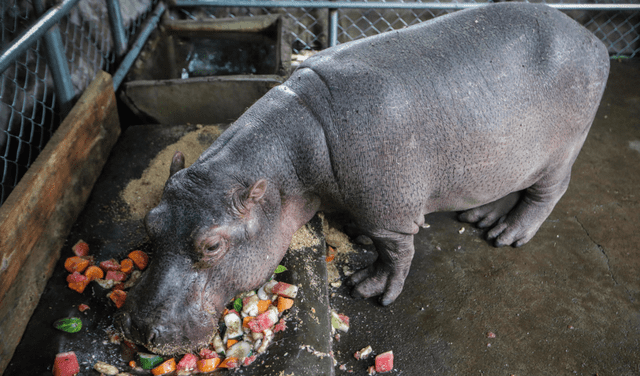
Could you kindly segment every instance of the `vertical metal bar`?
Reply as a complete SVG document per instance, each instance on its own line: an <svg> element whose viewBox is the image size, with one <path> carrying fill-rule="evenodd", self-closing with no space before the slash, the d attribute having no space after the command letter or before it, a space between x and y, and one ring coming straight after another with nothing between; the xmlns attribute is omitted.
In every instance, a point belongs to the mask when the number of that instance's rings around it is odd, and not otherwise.
<svg viewBox="0 0 640 376"><path fill-rule="evenodd" d="M166 8L164 4L161 1L155 8L153 13L148 17L146 22L139 34L136 40L127 54L123 59L113 77L114 90L117 90L124 79L127 73L141 51L150 35L156 27L162 15Z"/></svg>
<svg viewBox="0 0 640 376"><path fill-rule="evenodd" d="M338 10L334 8L329 9L329 28L328 32L329 36L329 47L335 47L338 43Z"/></svg>
<svg viewBox="0 0 640 376"><path fill-rule="evenodd" d="M127 49L128 42L128 38L125 31L121 12L120 8L120 4L119 0L107 0L106 3L109 16L109 20L110 24L116 52L116 56L120 57L126 53Z"/></svg>
<svg viewBox="0 0 640 376"><path fill-rule="evenodd" d="M75 91L73 86L63 43L58 25L56 24L45 33L44 38L45 56L54 81L54 88L59 105L61 118L64 118L71 109L75 95ZM33 4L38 16L42 16L45 12L43 0L35 0Z"/></svg>

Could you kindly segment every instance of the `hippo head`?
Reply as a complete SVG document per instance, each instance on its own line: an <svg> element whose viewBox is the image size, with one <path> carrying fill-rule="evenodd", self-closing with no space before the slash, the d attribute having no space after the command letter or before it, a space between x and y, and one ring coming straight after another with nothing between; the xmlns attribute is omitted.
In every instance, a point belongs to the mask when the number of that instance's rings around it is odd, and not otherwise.
<svg viewBox="0 0 640 376"><path fill-rule="evenodd" d="M226 304L239 292L254 289L267 280L283 257L294 232L310 218L293 221L282 210L286 205L274 183L262 179L252 182L242 182L236 177L216 176L213 183L211 175L195 165L184 170L184 157L178 151L172 160L170 177L166 184L161 201L145 218L145 225L154 250L150 265L138 283L129 291L126 302L115 317L115 325L127 340L143 345L153 352L166 355L195 351L211 342L216 330L218 319Z"/></svg>

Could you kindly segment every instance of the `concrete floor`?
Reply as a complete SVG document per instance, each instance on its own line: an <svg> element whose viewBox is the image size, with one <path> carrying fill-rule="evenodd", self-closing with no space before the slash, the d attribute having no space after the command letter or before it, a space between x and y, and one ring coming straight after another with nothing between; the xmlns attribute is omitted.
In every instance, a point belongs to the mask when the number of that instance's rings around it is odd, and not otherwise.
<svg viewBox="0 0 640 376"><path fill-rule="evenodd" d="M247 375L365 374L373 359L356 361L352 353L370 344L376 353L394 350L395 368L390 375L640 375L640 236L638 229L640 214L640 61L612 62L611 76L596 120L574 167L570 188L531 242L521 248L494 248L484 240L484 232L457 221L454 213L435 213L427 217L430 228L421 230L415 238L416 254L403 293L391 307L381 307L373 300L353 300L346 286L328 288L329 297L319 297L318 291L302 293L309 297L294 313L293 324L278 340L287 350L274 346L253 365L237 372ZM78 351L84 375L98 374L89 370L95 360L106 360L127 371L118 346L104 343L104 329L108 327L114 308L105 303L105 292L93 287L82 296L67 289L61 260L4 375L47 375L57 351ZM138 179L154 155L193 128L178 130L174 128L131 127L120 140L68 242L70 247L80 237L95 245L97 259L117 258L145 239L139 220L128 220L118 201L119 193L129 180ZM322 318L315 327L307 316L310 309L326 319L327 300L333 309L350 317L350 331L329 342L328 323ZM74 335L61 334L50 327L55 318L78 314L74 307L85 301L93 307L83 318L87 330ZM299 283L309 263L292 252L285 261L292 269L288 278ZM345 266L353 268L364 259L371 259L372 252L366 251L334 261L340 271ZM317 261L317 253L307 252L304 257L315 257L312 278L326 279L326 264ZM311 368L307 367L319 355L308 352L312 340L314 349L325 354L332 350L336 364L334 368L325 356Z"/></svg>

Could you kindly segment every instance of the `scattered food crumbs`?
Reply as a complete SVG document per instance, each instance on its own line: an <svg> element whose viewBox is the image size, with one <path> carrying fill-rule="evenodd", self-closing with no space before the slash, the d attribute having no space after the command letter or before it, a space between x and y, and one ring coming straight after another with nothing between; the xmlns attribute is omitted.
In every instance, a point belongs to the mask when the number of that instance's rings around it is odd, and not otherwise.
<svg viewBox="0 0 640 376"><path fill-rule="evenodd" d="M331 319L332 329L341 331L346 333L349 329L349 317L341 314L338 314L335 310L331 310Z"/></svg>
<svg viewBox="0 0 640 376"><path fill-rule="evenodd" d="M108 375L112 375L113 376L118 374L119 370L114 366L110 364L100 361L99 361L94 364L93 369L98 372L102 374Z"/></svg>
<svg viewBox="0 0 640 376"><path fill-rule="evenodd" d="M355 359L359 360L364 359L366 359L372 352L373 351L371 346L369 344L368 346L360 350L355 352L354 355Z"/></svg>

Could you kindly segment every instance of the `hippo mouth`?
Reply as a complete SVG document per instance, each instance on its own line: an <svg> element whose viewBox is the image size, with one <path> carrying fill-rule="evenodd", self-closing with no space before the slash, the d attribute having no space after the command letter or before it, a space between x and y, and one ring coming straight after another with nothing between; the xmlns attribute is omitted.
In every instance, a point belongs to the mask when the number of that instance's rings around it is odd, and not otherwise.
<svg viewBox="0 0 640 376"><path fill-rule="evenodd" d="M176 355L197 352L211 343L217 331L217 320L214 319L215 315L209 315L210 325L206 325L205 321L189 320L191 323L184 323L180 325L173 323L165 325L160 324L156 325L151 324L147 325L147 330L143 329L145 325L136 324L127 311L118 313L114 320L114 324L117 330L125 340L144 347L150 352L161 355Z"/></svg>

